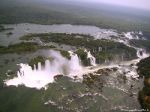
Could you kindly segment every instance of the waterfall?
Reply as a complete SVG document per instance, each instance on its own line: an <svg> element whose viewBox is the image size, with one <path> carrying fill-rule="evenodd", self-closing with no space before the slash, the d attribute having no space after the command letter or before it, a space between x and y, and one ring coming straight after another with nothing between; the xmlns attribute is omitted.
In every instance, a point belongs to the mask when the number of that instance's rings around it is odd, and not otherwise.
<svg viewBox="0 0 150 112"><path fill-rule="evenodd" d="M44 87L48 84L54 82L54 78L55 76L60 74L69 76L70 77L82 74L81 76L84 74L93 73L93 72L103 68L114 67L120 67L119 69L121 70L125 68L129 68L128 72L129 71L132 71L127 75L132 76L138 76L135 70L136 70L136 66L130 68L131 64L135 63L134 65L141 59L142 59L148 56L148 55L145 50L131 46L128 41L133 37L131 33L129 33L126 35L128 38L117 40L118 41L125 44L126 46L131 47L137 50L137 55L138 59L129 61L127 62L122 62L121 65L115 64L107 66L90 67L88 68L85 67L83 68L80 63L79 57L74 52L70 51L69 51L71 59L70 60L63 57L60 53L56 51L53 51L51 50L48 55L54 59L52 61L46 60L44 66L42 66L40 62L36 65L35 64L32 70L32 67L27 64L19 64L20 68L21 69L17 72L17 76L12 79L5 80L5 84L9 86L10 85L18 86L19 85L24 85L27 87L40 89ZM85 50L85 51L87 54L87 58L90 59L90 63L92 66L96 66L96 60L94 56L92 55L90 51ZM99 47L99 52L103 49ZM125 65L127 66L124 66Z"/></svg>
<svg viewBox="0 0 150 112"><path fill-rule="evenodd" d="M141 58L143 54L143 50L141 49L137 49L137 53L136 53L138 58Z"/></svg>
<svg viewBox="0 0 150 112"><path fill-rule="evenodd" d="M147 54L145 50L140 48L136 48L137 52L137 57L141 59L145 58L149 56L149 54Z"/></svg>
<svg viewBox="0 0 150 112"><path fill-rule="evenodd" d="M92 66L96 66L96 60L94 56L92 55L90 51L88 51L87 54L87 58L90 59L90 63Z"/></svg>
<svg viewBox="0 0 150 112"><path fill-rule="evenodd" d="M42 67L41 62L38 62L38 66L37 70L40 71L42 70Z"/></svg>
<svg viewBox="0 0 150 112"><path fill-rule="evenodd" d="M72 76L76 74L76 73L81 71L82 70L82 66L81 65L78 57L77 54L73 53L74 52L69 51L71 58L70 60L67 59L62 56L59 52L55 51L50 51L50 56L54 58L55 59L51 61L47 60L46 59L45 64L43 67L39 61L36 69L36 65L35 64L32 70L32 67L27 64L19 64L20 68L20 69L17 73L17 77L13 78L14 79L7 80L6 79L5 84L9 86L10 85L18 86L19 85L25 85L27 87L40 89L44 87L48 84L54 82L54 78L55 76L60 74L64 75L68 75L69 77L70 73Z"/></svg>
<svg viewBox="0 0 150 112"><path fill-rule="evenodd" d="M71 51L69 51L71 57L70 64L70 69L74 71L82 69L81 68L81 66L79 58L77 55L78 54L75 54Z"/></svg>
<svg viewBox="0 0 150 112"><path fill-rule="evenodd" d="M90 51L87 51L86 49L83 51L87 53L87 59L90 59L90 63L92 66L96 66L96 60L94 56L92 55Z"/></svg>

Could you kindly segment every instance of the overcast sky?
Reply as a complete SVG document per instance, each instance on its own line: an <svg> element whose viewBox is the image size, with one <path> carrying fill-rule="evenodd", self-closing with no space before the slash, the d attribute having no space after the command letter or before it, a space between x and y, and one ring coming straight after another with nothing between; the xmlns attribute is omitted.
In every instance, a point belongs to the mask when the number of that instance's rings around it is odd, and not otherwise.
<svg viewBox="0 0 150 112"><path fill-rule="evenodd" d="M150 0L77 0L78 1L88 2L86 1L91 2L99 2L111 4L120 5L132 7L137 8L146 9L150 10ZM77 1L75 0L73 0L75 1Z"/></svg>

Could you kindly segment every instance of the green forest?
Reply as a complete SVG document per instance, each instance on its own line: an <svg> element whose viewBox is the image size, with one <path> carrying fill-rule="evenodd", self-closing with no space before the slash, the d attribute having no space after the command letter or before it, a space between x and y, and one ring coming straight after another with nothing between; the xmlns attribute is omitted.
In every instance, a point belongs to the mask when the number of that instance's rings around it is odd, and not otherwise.
<svg viewBox="0 0 150 112"><path fill-rule="evenodd" d="M148 35L150 30L150 19L149 12L139 10L139 13L136 11L128 9L128 13L125 11L126 9L123 10L118 7L109 6L105 6L103 3L101 6L96 5L86 4L89 7L87 7L83 4L77 5L76 1L71 4L61 2L57 3L57 2L44 3L32 1L21 1L15 0L12 4L10 0L3 0L1 1L0 10L0 24L8 24L27 23L48 24L71 24L92 25L104 28L116 29L120 31L138 31L142 30L144 33ZM110 9L105 8L105 7L109 7ZM16 5L18 3L21 5ZM121 12L118 11L123 11ZM142 15L139 14L144 14Z"/></svg>

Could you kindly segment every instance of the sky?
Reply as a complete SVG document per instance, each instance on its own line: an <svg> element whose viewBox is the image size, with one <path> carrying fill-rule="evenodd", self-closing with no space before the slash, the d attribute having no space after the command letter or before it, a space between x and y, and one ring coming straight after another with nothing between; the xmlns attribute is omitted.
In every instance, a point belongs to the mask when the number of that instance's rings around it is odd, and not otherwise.
<svg viewBox="0 0 150 112"><path fill-rule="evenodd" d="M150 10L150 0L78 0L76 1L90 2L99 2L108 4L112 4L116 5L125 6L136 8ZM75 1L77 0L73 0Z"/></svg>

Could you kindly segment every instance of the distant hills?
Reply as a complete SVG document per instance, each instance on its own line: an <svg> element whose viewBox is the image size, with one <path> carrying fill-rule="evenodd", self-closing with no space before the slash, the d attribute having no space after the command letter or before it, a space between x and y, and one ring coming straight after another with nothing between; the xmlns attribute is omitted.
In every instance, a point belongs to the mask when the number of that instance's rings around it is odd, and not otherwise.
<svg viewBox="0 0 150 112"><path fill-rule="evenodd" d="M42 1L38 0L25 0L27 1L19 0L13 0L13 2L10 0L1 0L0 9L0 24L4 24L13 23L11 24L18 23L28 23L49 24L75 24L92 25L105 28L111 28L116 29L122 31L132 31L130 30L137 31L142 30L144 33L149 34L150 28L150 12L141 10L128 8L124 7L118 7L110 5L102 4L93 4L80 2L67 2L67 0L56 1L52 0L46 0Z"/></svg>

